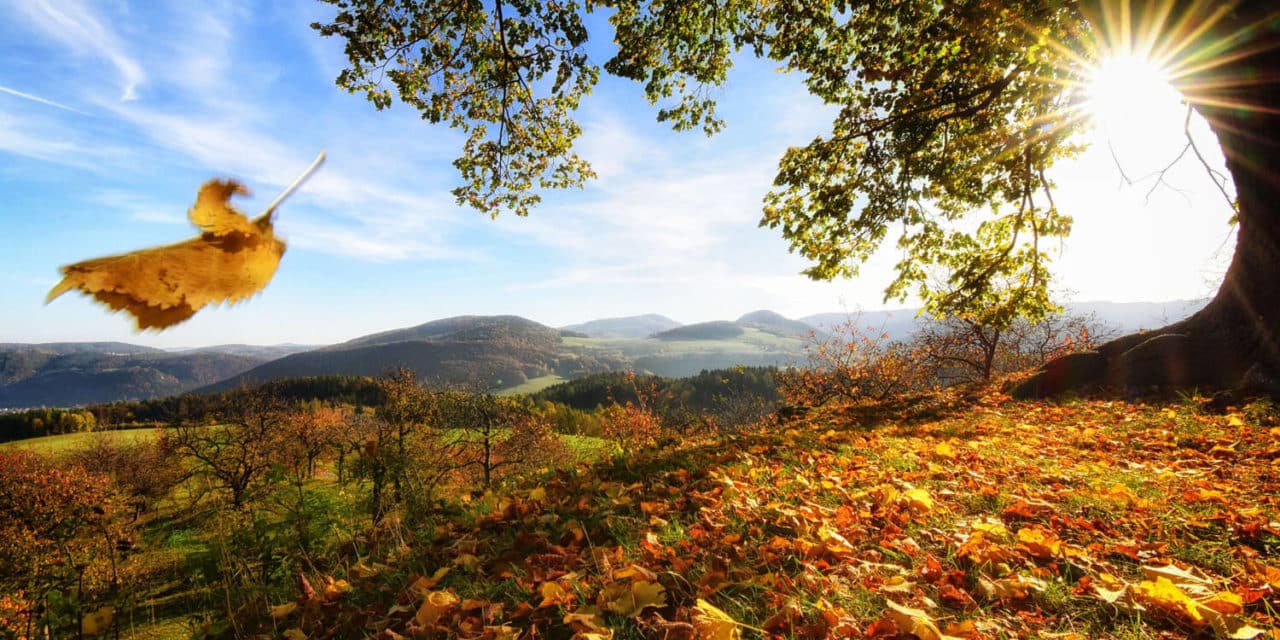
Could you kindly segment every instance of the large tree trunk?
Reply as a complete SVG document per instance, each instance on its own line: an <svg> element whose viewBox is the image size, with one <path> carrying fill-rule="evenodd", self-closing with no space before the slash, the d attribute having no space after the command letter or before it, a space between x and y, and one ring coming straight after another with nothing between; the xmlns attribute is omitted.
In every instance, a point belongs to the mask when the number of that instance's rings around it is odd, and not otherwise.
<svg viewBox="0 0 1280 640"><path fill-rule="evenodd" d="M1219 291L1204 309L1187 319L1155 331L1124 336L1089 352L1055 359L1014 390L1015 397L1045 397L1067 392L1121 391L1130 394L1193 388L1203 390L1237 389L1280 396L1280 248L1280 8L1274 0L1244 0L1187 50L1203 51L1214 42L1231 42L1212 58L1222 62L1176 80L1176 85L1207 121L1218 138L1235 184L1240 212L1236 251ZM1200 25L1217 4L1183 0L1180 4L1199 15L1189 24Z"/></svg>

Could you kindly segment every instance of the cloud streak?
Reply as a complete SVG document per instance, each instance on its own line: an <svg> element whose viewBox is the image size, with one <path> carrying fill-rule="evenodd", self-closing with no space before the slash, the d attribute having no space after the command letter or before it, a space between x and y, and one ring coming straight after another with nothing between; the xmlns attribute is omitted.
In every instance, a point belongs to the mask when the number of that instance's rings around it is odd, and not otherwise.
<svg viewBox="0 0 1280 640"><path fill-rule="evenodd" d="M0 92L34 102L66 111L83 115L89 115L84 112L61 103L28 93L0 85Z"/></svg>
<svg viewBox="0 0 1280 640"><path fill-rule="evenodd" d="M91 55L105 60L114 68L120 79L120 99L126 101L137 99L137 87L146 81L146 75L141 65L126 52L119 39L82 3L77 0L59 0L55 3L48 0L21 0L10 5L47 36L79 55Z"/></svg>

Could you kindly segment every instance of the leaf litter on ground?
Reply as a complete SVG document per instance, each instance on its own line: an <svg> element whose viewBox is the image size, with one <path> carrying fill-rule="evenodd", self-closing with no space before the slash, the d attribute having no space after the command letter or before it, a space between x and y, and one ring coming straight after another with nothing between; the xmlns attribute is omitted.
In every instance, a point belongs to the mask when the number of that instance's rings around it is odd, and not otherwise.
<svg viewBox="0 0 1280 640"><path fill-rule="evenodd" d="M994 392L934 417L835 406L763 432L685 442L587 467L549 474L536 484L469 502L470 513L440 520L424 542L410 549L369 547L369 555L347 573L353 593L336 595L323 607L304 608L297 627L315 638L354 632L382 637L742 638L1105 638L1162 637L1276 638L1280 580L1280 413L1263 403L1224 415L1201 415L1192 404L1150 405L1111 401L1016 403ZM398 571L404 586L387 592L387 574Z"/></svg>

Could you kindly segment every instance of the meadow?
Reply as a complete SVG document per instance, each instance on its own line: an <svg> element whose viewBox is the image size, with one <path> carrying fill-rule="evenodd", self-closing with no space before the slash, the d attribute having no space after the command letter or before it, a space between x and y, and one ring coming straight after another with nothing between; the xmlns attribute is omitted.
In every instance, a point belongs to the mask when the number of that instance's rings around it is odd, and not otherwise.
<svg viewBox="0 0 1280 640"><path fill-rule="evenodd" d="M197 476L186 479L137 522L128 598L116 594L108 628L124 637L397 637L767 638L1253 638L1275 633L1280 582L1279 411L1265 400L1212 413L1196 398L1145 403L1103 400L1017 402L989 387L978 393L936 392L877 403L830 403L798 417L738 431L678 438L661 435L640 447L587 436L561 436L570 455L485 489L459 482L431 503L404 503L375 523L364 513L368 483L338 483L331 459L310 479L280 482L244 512L224 508ZM5 446L65 459L86 444L147 442L155 430L62 436Z"/></svg>

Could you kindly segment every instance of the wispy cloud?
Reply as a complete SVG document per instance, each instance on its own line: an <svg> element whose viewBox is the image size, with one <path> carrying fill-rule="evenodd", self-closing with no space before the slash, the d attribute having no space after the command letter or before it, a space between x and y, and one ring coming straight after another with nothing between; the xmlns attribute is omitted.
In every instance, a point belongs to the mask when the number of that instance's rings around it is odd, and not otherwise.
<svg viewBox="0 0 1280 640"><path fill-rule="evenodd" d="M127 52L119 40L87 6L77 0L20 0L10 5L47 36L80 55L92 55L103 59L113 66L119 76L121 100L133 100L137 98L137 87L147 79L142 66Z"/></svg>
<svg viewBox="0 0 1280 640"><path fill-rule="evenodd" d="M67 111L83 115L87 115L85 112L49 99L0 85L0 93L3 93L48 106Z"/></svg>
<svg viewBox="0 0 1280 640"><path fill-rule="evenodd" d="M142 222L172 225L189 225L183 205L157 202L144 195L117 189L109 189L100 191L91 195L91 200L105 209L124 213L131 220Z"/></svg>

